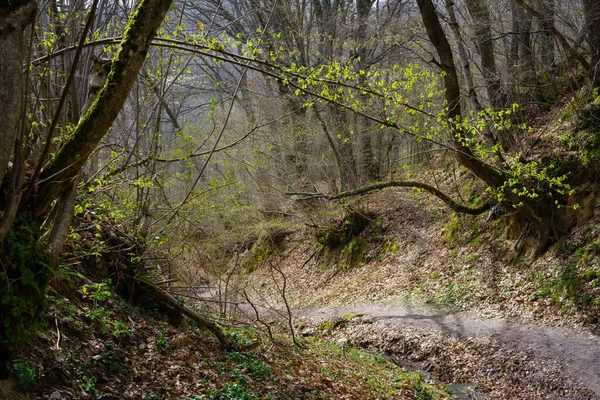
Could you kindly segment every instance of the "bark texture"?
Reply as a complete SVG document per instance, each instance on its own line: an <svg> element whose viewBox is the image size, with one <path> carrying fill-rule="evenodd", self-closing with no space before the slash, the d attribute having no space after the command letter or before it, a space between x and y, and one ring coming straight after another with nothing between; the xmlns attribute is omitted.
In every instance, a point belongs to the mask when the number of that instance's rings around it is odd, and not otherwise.
<svg viewBox="0 0 600 400"><path fill-rule="evenodd" d="M0 183L3 180L21 123L24 96L23 71L24 55L26 46L24 42L24 30L34 20L38 6L37 1L29 0L23 1L0 2Z"/></svg>
<svg viewBox="0 0 600 400"><path fill-rule="evenodd" d="M503 90L497 70L495 59L494 42L492 37L490 17L488 8L483 0L466 0L468 10L471 16L475 34L476 48L481 60L482 74L485 80L487 93L490 103L493 108L498 109L505 107L507 102L506 96Z"/></svg>
<svg viewBox="0 0 600 400"><path fill-rule="evenodd" d="M434 6L432 0L417 0L417 2L428 36L436 51L439 57L439 63L444 73L445 98L448 108L447 117L451 125L461 117L460 89L457 72L455 66L452 50L440 23ZM504 182L505 178L503 174L489 165L484 163L473 155L469 147L466 146L461 139L461 134L453 129L451 135L456 151L456 156L457 160L490 186L497 187L501 186Z"/></svg>
<svg viewBox="0 0 600 400"><path fill-rule="evenodd" d="M456 42L459 56L461 61L465 83L469 99L472 107L475 112L478 113L482 110L482 107L477 94L471 69L468 49L461 33L460 28L454 9L454 4L452 0L445 0L445 4L449 19L449 24Z"/></svg>
<svg viewBox="0 0 600 400"><path fill-rule="evenodd" d="M77 126L71 139L63 146L50 165L42 171L41 177L42 185L36 200L36 211L38 215L44 213L51 201L61 192L68 189L85 162L113 123L124 104L136 80L139 71L146 57L151 41L163 20L173 0L142 0L136 11L131 17L118 54L114 60L105 85L90 108L83 117Z"/></svg>
<svg viewBox="0 0 600 400"><path fill-rule="evenodd" d="M587 40L590 47L591 59L591 76L593 80L594 86L600 86L600 8L600 1L596 0L582 0L584 8L584 15L587 28Z"/></svg>

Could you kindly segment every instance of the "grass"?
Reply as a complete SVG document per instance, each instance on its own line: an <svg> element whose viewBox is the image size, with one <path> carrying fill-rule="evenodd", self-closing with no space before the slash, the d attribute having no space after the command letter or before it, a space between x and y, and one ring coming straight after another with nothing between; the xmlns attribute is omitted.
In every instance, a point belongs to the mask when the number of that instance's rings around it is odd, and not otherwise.
<svg viewBox="0 0 600 400"><path fill-rule="evenodd" d="M419 372L411 371L406 371L380 356L356 348L336 345L318 341L314 341L305 352L310 358L320 359L320 373L334 383L353 387L362 393L362 399L417 399L421 400L432 399L450 399L451 397L446 388L432 385L426 384Z"/></svg>
<svg viewBox="0 0 600 400"><path fill-rule="evenodd" d="M15 366L22 387L43 398L56 391L77 393L86 392L90 398L112 397L150 399L278 399L282 398L327 399L351 398L374 399L446 399L450 397L443 387L427 384L418 373L406 371L383 358L345 344L341 346L314 339L303 341L303 348L293 346L288 338L277 338L277 346L265 338L265 334L251 327L227 328L227 334L240 347L237 351L226 353L220 349L214 337L185 319L179 327L171 326L161 314L138 308L124 301L106 285L82 290L81 282L75 282L75 292L66 293L57 288L47 297L51 316L48 332L41 332L34 344L19 355L19 364ZM70 339L60 341L60 350L43 352L36 350L56 346L55 328ZM333 323L338 326L358 316L349 313ZM67 381L58 378L65 375L76 377ZM92 312L102 310L100 317ZM35 371L47 371L38 376ZM333 329L337 326L329 326L322 329Z"/></svg>
<svg viewBox="0 0 600 400"><path fill-rule="evenodd" d="M563 312L568 313L578 312L589 308L600 309L600 301L593 296L592 292L595 288L600 287L600 270L589 268L584 268L575 263L571 263L566 265L560 265L556 267L554 272L550 277L543 274L535 274L530 278L538 284L538 288L533 294L531 299L535 300L548 299L551 303Z"/></svg>

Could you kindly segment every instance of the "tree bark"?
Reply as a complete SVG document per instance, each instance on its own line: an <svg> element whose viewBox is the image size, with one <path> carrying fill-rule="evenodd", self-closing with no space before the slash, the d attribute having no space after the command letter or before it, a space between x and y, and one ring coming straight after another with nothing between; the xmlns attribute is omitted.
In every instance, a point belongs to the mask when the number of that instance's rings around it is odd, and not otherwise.
<svg viewBox="0 0 600 400"><path fill-rule="evenodd" d="M458 78L454 62L452 50L440 23L434 6L432 0L416 0L429 38L440 58L438 62L444 73L445 99L448 107L447 116L451 130L450 134L456 150L455 152L457 160L490 186L495 187L499 187L504 183L505 179L504 175L499 171L475 157L468 146L465 145L461 138L461 132L454 130L454 122L461 118L460 89Z"/></svg>
<svg viewBox="0 0 600 400"><path fill-rule="evenodd" d="M530 93L536 88L537 84L536 64L533 54L532 47L531 32L533 16L532 12L528 11L529 6L522 0L515 0L511 2L513 38L511 52L511 64L509 69L516 78L515 84L517 101L522 102L527 100L523 98L522 93ZM519 88L524 86L524 89Z"/></svg>
<svg viewBox="0 0 600 400"><path fill-rule="evenodd" d="M511 67L518 65L519 43L518 34L521 30L520 23L522 12L521 7L532 16L537 18L543 22L546 18L543 13L539 12L523 0L511 0L512 23L513 37L510 60L511 60ZM591 68L588 62L585 58L577 49L579 46L578 40L571 46L565 37L553 24L548 23L543 25L543 29L552 33L559 43L567 57L571 57L576 58L579 63L586 69ZM549 0L541 0L544 1L551 1Z"/></svg>
<svg viewBox="0 0 600 400"><path fill-rule="evenodd" d="M467 94L473 109L477 114L483 110L477 94L471 69L467 47L461 33L460 28L454 9L454 4L453 0L445 0L445 4L449 19L449 25L457 45L458 53L461 61L463 73L467 90Z"/></svg>
<svg viewBox="0 0 600 400"><path fill-rule="evenodd" d="M541 0L540 3L542 7L541 13L541 17L539 20L542 30L541 35L541 43L540 49L542 65L547 69L552 69L555 63L554 40L553 32L555 29L555 13L554 0Z"/></svg>
<svg viewBox="0 0 600 400"><path fill-rule="evenodd" d="M10 156L14 148L16 138L21 126L22 118L24 95L23 70L24 58L26 46L24 40L26 27L33 22L37 11L38 2L33 0L17 1L0 3L0 143L0 183L4 178L5 172L9 162Z"/></svg>
<svg viewBox="0 0 600 400"><path fill-rule="evenodd" d="M134 14L130 18L120 49L115 59L105 85L98 95L95 101L76 127L72 137L60 150L49 166L42 171L41 178L41 184L35 203L36 214L40 215L44 213L54 198L63 191L67 190L87 159L111 126L122 108L137 77L139 71L146 57L151 41L163 20L173 0L142 0Z"/></svg>
<svg viewBox="0 0 600 400"><path fill-rule="evenodd" d="M590 72L592 81L594 86L600 87L600 9L600 1L596 0L582 0L584 8L584 15L587 28L587 41L590 47L591 59L591 65Z"/></svg>
<svg viewBox="0 0 600 400"><path fill-rule="evenodd" d="M367 182L377 180L379 175L379 167L374 158L374 154L372 142L372 130L374 123L361 117L357 117L360 129L358 136L360 148L359 163L360 178L362 182ZM361 71L368 67L368 60L367 33L369 13L375 0L357 0L356 3L358 23L355 28L356 46L356 54L359 58L358 67ZM363 96L362 102L366 103L368 101L366 96Z"/></svg>
<svg viewBox="0 0 600 400"><path fill-rule="evenodd" d="M507 103L506 95L503 90L497 70L495 59L494 44L491 31L491 25L489 11L483 0L466 0L466 4L474 26L475 39L477 51L481 60L482 73L485 80L488 98L493 109L500 109L505 107Z"/></svg>

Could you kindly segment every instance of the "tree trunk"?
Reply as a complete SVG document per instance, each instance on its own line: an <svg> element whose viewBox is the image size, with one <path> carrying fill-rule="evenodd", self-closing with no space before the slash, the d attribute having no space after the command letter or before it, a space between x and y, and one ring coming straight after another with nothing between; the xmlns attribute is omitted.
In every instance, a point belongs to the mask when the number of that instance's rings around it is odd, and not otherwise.
<svg viewBox="0 0 600 400"><path fill-rule="evenodd" d="M358 129L357 131L360 150L359 159L359 163L360 179L363 183L377 180L379 173L379 168L375 161L372 143L372 131L374 124L369 120L360 116L357 117ZM358 68L361 70L368 68L368 61L367 32L369 14L374 0L356 0L358 25L355 27L356 31L355 37L356 39L356 56L359 57ZM363 94L361 102L365 103L369 100Z"/></svg>
<svg viewBox="0 0 600 400"><path fill-rule="evenodd" d="M441 26L432 0L416 0L428 35L440 59L439 64L444 72L445 98L448 105L447 115L451 128L450 135L454 143L456 157L459 162L490 186L496 188L502 188L508 179L507 175L501 171L494 168L475 157L470 148L463 143L460 130L452 122L461 118L459 85L451 48ZM529 226L534 226L532 237L535 243L534 255L537 254L547 246L550 236L550 226L549 209L552 205L543 200L537 201L518 194L520 188L510 187L505 187L503 193L507 199L518 211L518 218L528 221Z"/></svg>
<svg viewBox="0 0 600 400"><path fill-rule="evenodd" d="M137 9L130 19L120 50L113 62L106 84L100 92L95 101L76 127L72 137L60 150L49 166L42 171L41 180L44 184L39 188L39 193L35 202L36 215L43 214L56 196L61 192L68 189L73 180L116 118L124 104L137 78L138 73L146 57L150 44L173 0L142 0Z"/></svg>
<svg viewBox="0 0 600 400"><path fill-rule="evenodd" d="M587 28L587 41L590 47L591 59L591 68L590 72L592 81L594 86L600 87L600 9L600 1L596 0L582 0L584 8L584 15Z"/></svg>
<svg viewBox="0 0 600 400"><path fill-rule="evenodd" d="M533 17L522 9L520 15L520 31L519 35L521 47L520 48L520 65L523 71L525 85L527 85L529 90L534 89L537 83L536 65L532 47L531 33Z"/></svg>
<svg viewBox="0 0 600 400"><path fill-rule="evenodd" d="M468 50L461 33L454 9L454 4L453 0L445 0L445 4L449 19L449 25L451 29L458 48L458 53L460 58L469 100L474 111L478 114L483 109L479 100L475 87L469 59Z"/></svg>
<svg viewBox="0 0 600 400"><path fill-rule="evenodd" d="M511 65L517 65L518 49L518 34L520 31L521 16L522 8L531 16L536 18L542 22L542 27L545 32L551 32L562 48L567 57L576 59L585 69L589 69L590 65L583 55L578 50L580 43L578 38L572 46L564 36L554 25L554 23L547 23L548 17L544 15L544 11L540 12L535 9L528 3L524 0L511 0L511 8L513 24L513 48L511 52ZM545 3L544 7L548 8L553 4L552 0L541 0Z"/></svg>
<svg viewBox="0 0 600 400"><path fill-rule="evenodd" d="M532 15L526 11L521 4L521 0L511 1L511 7L513 22L513 39L511 51L511 70L518 81L515 81L517 101L523 101L521 93L528 93L535 88L537 79L535 68L535 61L533 57L531 35L532 19Z"/></svg>
<svg viewBox="0 0 600 400"><path fill-rule="evenodd" d="M481 60L482 73L485 81L489 100L493 109L500 109L505 107L507 102L506 95L503 90L496 66L494 47L494 42L492 37L489 10L483 0L466 0L468 10L471 16L474 27L475 38L477 51Z"/></svg>
<svg viewBox="0 0 600 400"><path fill-rule="evenodd" d="M462 64L462 68L468 95L473 111L478 115L483 109L478 97L474 84L473 76L471 71L469 58L467 48L461 33L459 24L455 14L453 0L446 0L445 4L449 17L449 25L453 33L454 38L457 43L458 53ZM496 144L496 140L490 128L486 126L483 130L483 134L486 142L490 148ZM506 133L503 132L502 139L506 140L502 141L504 149L505 148L509 147L509 143L506 139Z"/></svg>
<svg viewBox="0 0 600 400"><path fill-rule="evenodd" d="M14 148L16 137L21 128L24 106L23 108L24 94L23 73L24 57L26 49L24 29L32 23L35 17L37 9L37 1L26 0L17 2L0 2L0 131L0 182L4 180L4 175L9 162L10 156Z"/></svg>
<svg viewBox="0 0 600 400"><path fill-rule="evenodd" d="M39 184L39 198L27 199L27 206L20 209L11 223L12 227L2 243L0 258L4 273L0 283L2 297L6 300L0 306L0 323L3 327L0 331L0 375L6 371L5 365L11 358L16 347L22 342L29 323L33 322L40 311L45 289L50 275L48 248L43 245L41 239L41 216L45 214L50 203L58 196L73 188L73 184L85 161L115 120L124 103L146 57L151 41L171 4L172 0L142 0L128 23L119 53L113 62L107 85L100 92L95 102L76 127L71 138L62 148L49 166L41 172ZM23 28L29 24L36 13L37 2L24 0L19 2L15 1L6 6L6 2L0 3L0 9L7 18L0 17L0 90L3 97L0 101L0 127L5 129L1 142L4 150L13 147L20 123L18 114L23 108L23 86L21 82L23 74ZM55 234L57 239L64 234L64 230L58 225ZM57 250L60 246L59 239L51 243ZM14 91L7 94L5 87ZM70 206L70 202L64 201L65 207ZM31 182L33 188L39 182ZM14 109L4 109L8 105ZM6 165L1 165L3 172Z"/></svg>
<svg viewBox="0 0 600 400"><path fill-rule="evenodd" d="M428 36L436 51L439 57L439 63L444 73L445 98L448 106L447 117L451 127L456 120L461 119L460 92L459 82L454 62L452 50L440 23L434 6L431 0L417 0L417 2ZM466 146L460 137L460 132L456 132L453 128L453 132L450 135L453 141L457 160L490 186L495 187L499 187L504 183L505 179L502 173L474 156L470 148Z"/></svg>
<svg viewBox="0 0 600 400"><path fill-rule="evenodd" d="M354 147L353 138L350 131L350 121L348 113L346 110L342 110L335 106L330 106L330 113L332 122L336 128L333 131L336 132L338 152L343 166L344 182L346 190L356 188L358 184L358 173L356 165L356 157L354 151Z"/></svg>
<svg viewBox="0 0 600 400"><path fill-rule="evenodd" d="M540 44L540 49L542 65L547 69L552 70L555 63L554 40L553 32L555 29L555 13L554 0L541 0L540 2L542 7L541 14L540 23L542 30Z"/></svg>

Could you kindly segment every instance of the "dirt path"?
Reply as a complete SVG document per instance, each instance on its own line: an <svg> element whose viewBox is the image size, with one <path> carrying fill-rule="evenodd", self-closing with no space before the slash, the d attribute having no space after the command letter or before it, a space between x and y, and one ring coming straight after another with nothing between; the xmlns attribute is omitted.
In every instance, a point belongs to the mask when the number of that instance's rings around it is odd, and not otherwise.
<svg viewBox="0 0 600 400"><path fill-rule="evenodd" d="M348 314L357 314L361 316L341 323L331 334L335 338L343 337L361 347L372 348L385 353L402 364L426 370L444 383L457 385L457 397L468 399L493 398L514 399L518 398L595 399L600 399L600 341L597 335L560 328L520 325L497 320L479 320L464 314L412 308L389 302L376 302L368 305L305 309L298 313L299 317L317 324L325 320L334 320Z"/></svg>

